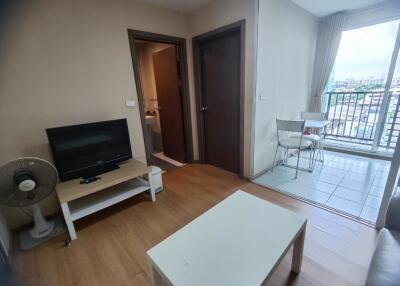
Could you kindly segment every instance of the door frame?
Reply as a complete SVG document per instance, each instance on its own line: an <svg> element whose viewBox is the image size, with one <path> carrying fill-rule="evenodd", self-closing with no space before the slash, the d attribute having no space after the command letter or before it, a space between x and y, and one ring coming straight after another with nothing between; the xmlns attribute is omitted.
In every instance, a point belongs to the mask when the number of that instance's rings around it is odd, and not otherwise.
<svg viewBox="0 0 400 286"><path fill-rule="evenodd" d="M379 229L383 228L385 224L386 214L392 195L396 192L398 185L400 177L400 136L397 141L391 164L382 199L376 223L376 227Z"/></svg>
<svg viewBox="0 0 400 286"><path fill-rule="evenodd" d="M186 39L172 36L136 30L131 29L127 29L131 54L135 81L142 128L143 133L146 157L148 164L152 164L153 162L151 154L151 150L149 145L151 133L148 132L146 124L144 106L144 97L142 85L142 80L140 72L139 59L135 44L135 40L142 40L170 44L179 47L178 58L182 76L182 110L184 130L185 146L186 159L188 163L192 163L194 159L193 150L192 128L191 117L190 99L188 79L188 70L186 46Z"/></svg>
<svg viewBox="0 0 400 286"><path fill-rule="evenodd" d="M202 81L200 69L200 47L201 43L221 37L232 32L240 32L240 79L239 83L240 87L240 121L239 132L240 136L239 143L239 154L240 158L239 163L239 176L244 177L244 121L244 108L245 86L245 28L246 22L244 19L216 29L197 36L192 39L193 50L194 70L195 87L196 109L198 133L199 157L201 163L205 163L205 151L204 124L203 124L201 107L203 106L202 101L203 93L202 95L201 81Z"/></svg>
<svg viewBox="0 0 400 286"><path fill-rule="evenodd" d="M397 29L397 33L394 48L392 54L387 77L386 80L383 97L382 100L382 104L378 115L378 119L376 123L376 129L373 140L370 152L376 153L384 131L385 123L388 111L390 98L390 89L392 84L393 78L396 68L397 59L399 55L400 45L400 23Z"/></svg>

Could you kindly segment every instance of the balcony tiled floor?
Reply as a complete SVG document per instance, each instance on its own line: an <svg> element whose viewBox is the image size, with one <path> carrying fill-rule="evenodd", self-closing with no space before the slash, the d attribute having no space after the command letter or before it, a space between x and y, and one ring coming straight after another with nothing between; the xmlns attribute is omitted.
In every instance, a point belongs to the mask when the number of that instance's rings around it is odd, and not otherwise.
<svg viewBox="0 0 400 286"><path fill-rule="evenodd" d="M279 165L272 171L267 172L255 179L254 183L262 185L290 195L296 196L346 213L370 222L375 223L377 218L378 212L390 166L390 162L381 160L335 152L325 151L325 163L318 162L313 172L299 171L298 179L294 179L295 171L296 170ZM304 152L301 157L300 165L305 167L308 166L308 155ZM294 165L297 159L296 157L289 158L289 164Z"/></svg>

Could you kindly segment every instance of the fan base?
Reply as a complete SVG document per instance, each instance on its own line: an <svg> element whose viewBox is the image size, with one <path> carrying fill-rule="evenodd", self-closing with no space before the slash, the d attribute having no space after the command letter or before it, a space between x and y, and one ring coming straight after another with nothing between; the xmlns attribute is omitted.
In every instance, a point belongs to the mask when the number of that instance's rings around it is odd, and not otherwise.
<svg viewBox="0 0 400 286"><path fill-rule="evenodd" d="M27 250L32 248L45 242L50 240L58 235L66 232L66 229L65 224L62 218L58 216L51 220L51 222L54 222L54 228L52 232L48 235L44 237L40 238L33 238L30 234L30 230L26 230L19 233L19 241L20 249L23 250Z"/></svg>
<svg viewBox="0 0 400 286"><path fill-rule="evenodd" d="M29 231L30 236L35 239L39 239L43 237L45 237L52 233L54 229L54 221L45 221L44 224L41 225L41 228L35 226L35 227L30 230Z"/></svg>

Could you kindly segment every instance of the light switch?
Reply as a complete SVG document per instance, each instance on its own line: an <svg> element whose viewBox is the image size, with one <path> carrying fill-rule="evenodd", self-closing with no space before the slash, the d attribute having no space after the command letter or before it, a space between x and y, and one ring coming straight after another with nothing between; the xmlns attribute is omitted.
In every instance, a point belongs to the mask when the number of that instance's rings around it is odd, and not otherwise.
<svg viewBox="0 0 400 286"><path fill-rule="evenodd" d="M261 93L259 96L259 97L261 101L265 101L268 100L268 96L264 93Z"/></svg>
<svg viewBox="0 0 400 286"><path fill-rule="evenodd" d="M126 100L126 106L129 107L135 107L136 105L135 100L131 100L133 99L129 100Z"/></svg>

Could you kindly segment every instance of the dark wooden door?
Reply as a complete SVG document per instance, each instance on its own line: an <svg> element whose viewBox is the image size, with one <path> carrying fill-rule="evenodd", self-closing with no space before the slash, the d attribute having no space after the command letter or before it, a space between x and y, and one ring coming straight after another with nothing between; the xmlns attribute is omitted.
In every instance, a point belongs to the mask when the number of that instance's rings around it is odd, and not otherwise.
<svg viewBox="0 0 400 286"><path fill-rule="evenodd" d="M201 101L201 115L203 126L203 140L204 162L230 171L236 173L240 173L240 66L241 54L240 31L234 31L216 38L199 42L199 58Z"/></svg>
<svg viewBox="0 0 400 286"><path fill-rule="evenodd" d="M153 56L153 61L155 80L159 109L163 150L165 155L177 161L184 163L186 162L185 140L184 133L183 117L181 91L180 80L180 73L177 61L176 47L174 46L152 54Z"/></svg>

